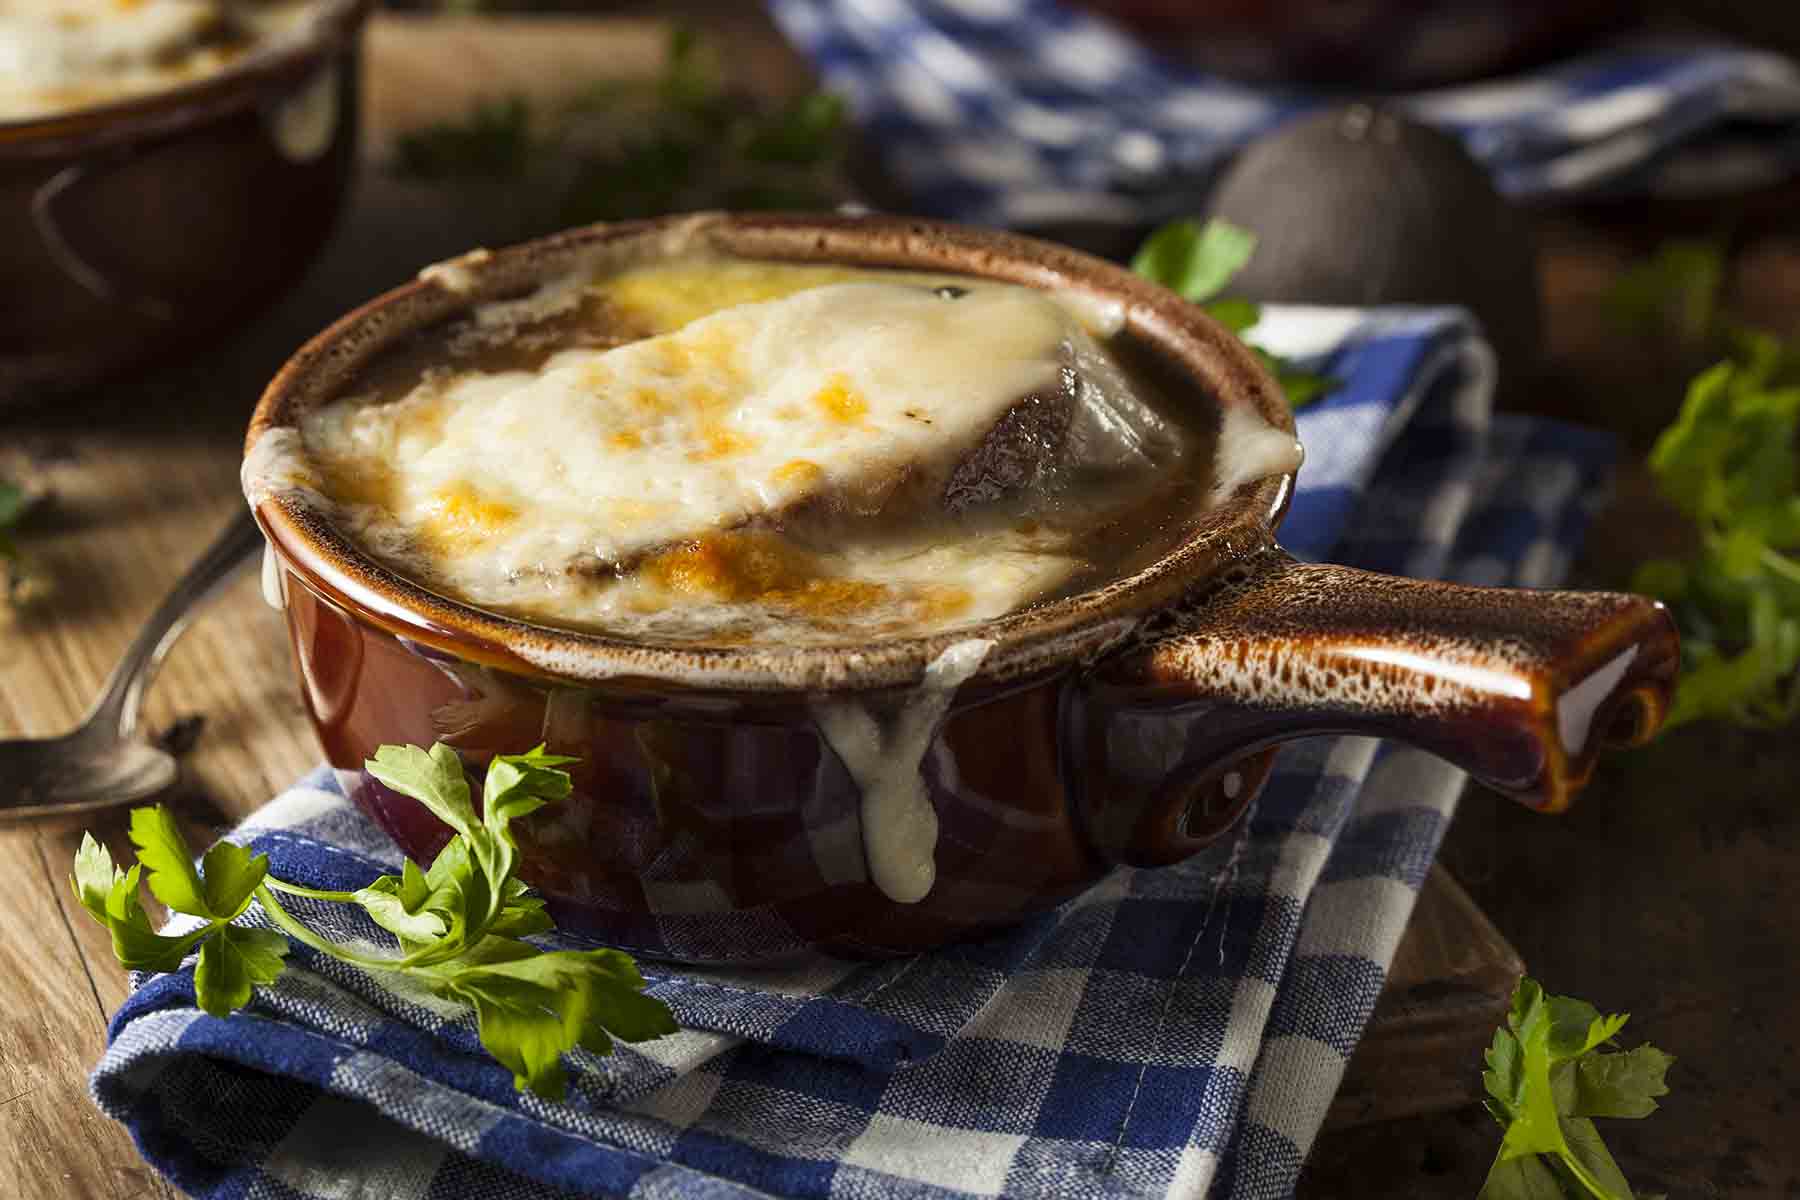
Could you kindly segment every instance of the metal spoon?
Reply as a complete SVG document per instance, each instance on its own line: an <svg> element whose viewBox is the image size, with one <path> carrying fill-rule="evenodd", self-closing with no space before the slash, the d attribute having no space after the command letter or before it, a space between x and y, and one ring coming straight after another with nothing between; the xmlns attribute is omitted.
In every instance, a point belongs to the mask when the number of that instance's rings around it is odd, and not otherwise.
<svg viewBox="0 0 1800 1200"><path fill-rule="evenodd" d="M173 755L134 737L142 701L158 667L200 608L253 559L264 538L247 510L234 518L161 602L105 682L98 698L76 730L53 738L0 740L0 823L128 804L159 792L174 783L179 769Z"/></svg>

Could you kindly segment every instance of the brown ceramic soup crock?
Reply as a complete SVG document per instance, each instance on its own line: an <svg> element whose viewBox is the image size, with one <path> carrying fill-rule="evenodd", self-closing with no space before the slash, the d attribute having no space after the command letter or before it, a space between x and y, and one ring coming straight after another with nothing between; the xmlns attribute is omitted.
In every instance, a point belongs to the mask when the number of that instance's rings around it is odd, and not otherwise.
<svg viewBox="0 0 1800 1200"><path fill-rule="evenodd" d="M296 279L320 249L341 203L355 161L360 33L373 0L318 0L318 14L305 36L253 50L224 69L166 89L65 112L0 122L0 406L94 383L131 365L199 342L251 317Z"/></svg>
<svg viewBox="0 0 1800 1200"><path fill-rule="evenodd" d="M1252 481L1199 519L1190 536L1151 565L1112 584L946 634L840 646L710 648L629 640L531 625L438 596L381 566L338 533L304 491L269 487L247 468L245 487L268 539L307 707L332 764L354 775L353 799L415 859L434 855L449 833L420 806L359 771L381 743L452 743L475 772L490 756L536 745L579 757L574 796L525 822L521 875L546 896L560 924L637 952L686 960L766 961L813 950L860 956L910 953L996 930L1068 899L1118 865L1173 864L1216 839L1238 820L1268 774L1276 742L1327 731L1383 735L1425 747L1538 809L1560 810L1588 777L1600 748L1644 741L1663 719L1677 666L1677 635L1660 605L1636 595L1470 588L1296 562L1275 541L1294 477ZM258 442L339 393L364 362L409 334L567 271L655 257L672 239L741 257L961 272L1123 302L1127 337L1180 372L1187 404L1248 406L1287 432L1292 414L1250 351L1192 304L1107 262L1028 238L902 219L712 215L581 229L438 269L350 314L303 348L272 382L252 419L247 466ZM858 705L882 732L881 751L920 777L936 816L935 883L917 903L893 901L869 879L858 783L820 730L821 711ZM933 727L909 740L902 717L934 659L971 637L993 644Z"/></svg>

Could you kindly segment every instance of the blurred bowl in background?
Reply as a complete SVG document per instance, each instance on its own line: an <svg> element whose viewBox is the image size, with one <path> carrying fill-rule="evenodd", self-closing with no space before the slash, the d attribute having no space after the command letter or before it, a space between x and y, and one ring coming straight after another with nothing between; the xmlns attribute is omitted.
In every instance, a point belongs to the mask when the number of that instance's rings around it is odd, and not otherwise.
<svg viewBox="0 0 1800 1200"><path fill-rule="evenodd" d="M1255 83L1282 83L1331 88L1409 89L1493 75L1563 53L1588 38L1619 26L1641 14L1639 0L1076 0L1079 4L1153 40L1160 51L1208 70Z"/></svg>
<svg viewBox="0 0 1800 1200"><path fill-rule="evenodd" d="M372 0L321 0L320 12L307 36L252 53L225 69L177 87L90 108L0 123L0 406L97 383L124 368L217 337L250 318L292 284L315 256L337 216L356 158L360 39Z"/></svg>

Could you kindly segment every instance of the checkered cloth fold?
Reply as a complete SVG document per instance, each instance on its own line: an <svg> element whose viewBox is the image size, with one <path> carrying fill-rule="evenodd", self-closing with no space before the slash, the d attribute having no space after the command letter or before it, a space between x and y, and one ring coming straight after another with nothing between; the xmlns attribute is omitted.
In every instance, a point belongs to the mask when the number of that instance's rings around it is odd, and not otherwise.
<svg viewBox="0 0 1800 1200"><path fill-rule="evenodd" d="M135 980L92 1081L99 1107L128 1126L146 1157L187 1192L210 1198L525 1200L572 1195L652 1197L1277 1196L1289 1193L1370 1011L1463 779L1433 758L1359 738L1320 738L1290 746L1236 836L1178 867L1118 871L1067 905L1004 936L902 961L862 965L820 960L778 973L645 966L651 992L671 1006L683 1032L601 1058L575 1053L568 1099L554 1104L514 1090L508 1071L481 1053L470 1015L296 947L285 975L224 1020L194 1008L191 968ZM1561 576L1602 483L1612 441L1591 431L1490 413L1492 355L1459 312L1276 308L1257 330L1266 345L1301 356L1344 384L1300 417L1310 457L1286 533L1296 553L1427 575L1546 585ZM397 865L396 849L345 799L340 779L323 769L278 798L231 836L269 855L278 876L323 888L355 886ZM337 938L372 935L340 906L319 905L303 915Z"/></svg>
<svg viewBox="0 0 1800 1200"><path fill-rule="evenodd" d="M1192 212L1220 164L1250 140L1321 101L1302 93L1241 85L1174 62L1107 22L1058 0L769 0L770 11L789 39L812 60L827 86L850 99L858 121L916 207L960 220L1006 226L1039 226L1064 221L1142 223ZM1800 68L1781 56L1720 43L1633 41L1507 78L1398 96L1403 108L1456 134L1509 195L1532 199L1744 187L1780 179L1800 161Z"/></svg>

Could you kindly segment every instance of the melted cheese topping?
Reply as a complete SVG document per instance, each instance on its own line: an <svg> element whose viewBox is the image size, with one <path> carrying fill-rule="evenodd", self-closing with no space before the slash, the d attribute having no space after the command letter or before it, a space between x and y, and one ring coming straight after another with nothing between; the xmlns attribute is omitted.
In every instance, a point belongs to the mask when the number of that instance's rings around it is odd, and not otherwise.
<svg viewBox="0 0 1800 1200"><path fill-rule="evenodd" d="M628 565L645 552L701 530L787 509L830 489L859 509L877 508L920 462L970 445L1018 398L1055 385L1067 326L1060 309L1037 293L1015 288L987 288L953 304L915 286L853 282L814 289L786 299L738 306L691 323L677 332L611 349L560 351L537 372L471 373L417 390L395 406L332 405L313 417L304 434L309 447L350 447L349 461L329 467L336 495L379 504L441 556L458 558L470 575L499 579L525 565L559 564L579 554L609 565Z"/></svg>
<svg viewBox="0 0 1800 1200"><path fill-rule="evenodd" d="M741 261L677 260L594 278L556 278L525 297L485 304L352 394L306 416L297 465L283 444L284 479L328 497L340 527L395 570L469 603L551 624L673 641L825 643L946 630L1008 613L1128 560L1132 548L1178 534L1181 514L1208 503L1210 472L1182 467L1192 435L1139 397L1137 382L1091 334L1117 327L1121 313L1088 301L979 279Z"/></svg>
<svg viewBox="0 0 1800 1200"><path fill-rule="evenodd" d="M298 31L313 6L303 0L0 0L0 121L47 116L171 88L222 69L253 46Z"/></svg>

